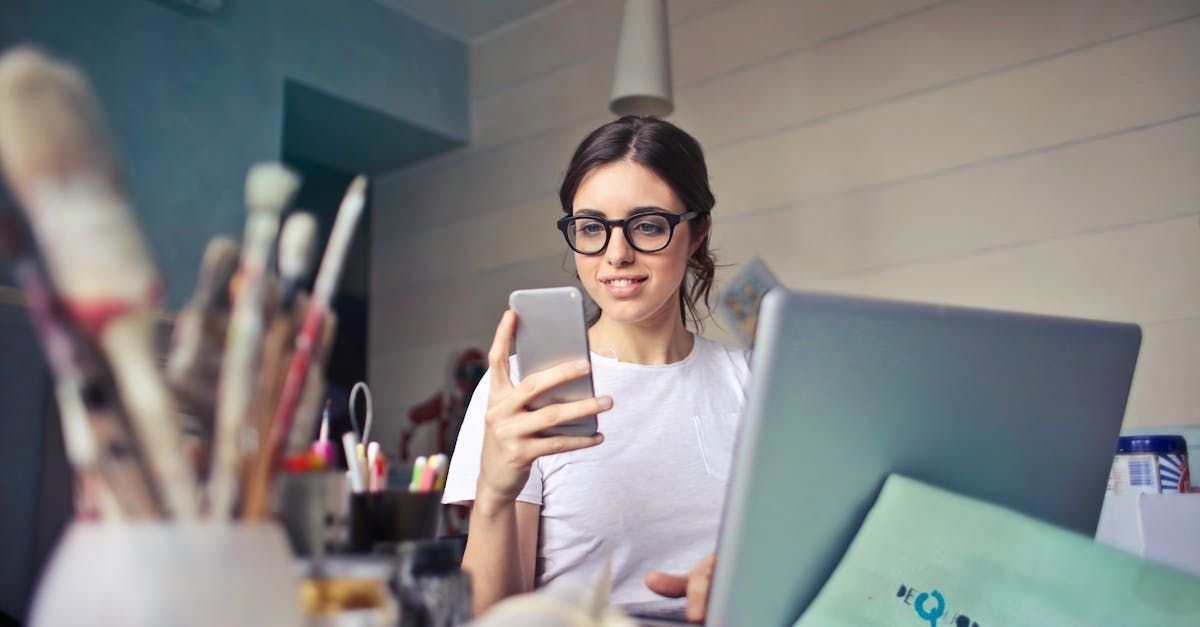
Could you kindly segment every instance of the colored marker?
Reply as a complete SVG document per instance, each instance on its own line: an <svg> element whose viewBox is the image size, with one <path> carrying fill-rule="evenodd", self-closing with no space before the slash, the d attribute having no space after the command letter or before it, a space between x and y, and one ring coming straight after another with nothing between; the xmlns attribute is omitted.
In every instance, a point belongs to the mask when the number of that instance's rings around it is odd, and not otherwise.
<svg viewBox="0 0 1200 627"><path fill-rule="evenodd" d="M351 491L355 493L362 493L365 489L363 478L363 469L359 462L356 452L358 445L357 436L353 431L349 431L344 434L342 439L348 467L347 475L349 479Z"/></svg>
<svg viewBox="0 0 1200 627"><path fill-rule="evenodd" d="M415 492L419 491L420 483L422 474L427 463L427 458L424 456L419 456L415 461L413 466L412 475L409 487L409 492Z"/></svg>

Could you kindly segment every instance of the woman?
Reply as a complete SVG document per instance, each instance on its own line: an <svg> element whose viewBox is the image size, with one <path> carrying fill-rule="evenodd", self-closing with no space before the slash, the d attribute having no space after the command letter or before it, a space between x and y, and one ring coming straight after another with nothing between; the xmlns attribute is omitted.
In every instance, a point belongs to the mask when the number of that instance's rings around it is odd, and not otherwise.
<svg viewBox="0 0 1200 627"><path fill-rule="evenodd" d="M664 120L629 116L599 127L580 144L571 160L559 194L565 216L557 222L573 254L579 280L599 309L588 330L592 363L565 364L527 376L518 386L509 353L518 320L510 310L502 316L489 356L490 374L477 388L466 415L445 490L445 503L473 503L464 567L472 573L477 614L506 597L565 576L593 581L609 559L613 578L612 601L634 609L656 611L685 605L689 620L703 617L735 428L744 405L749 373L747 354L700 337L687 329L688 319L698 326L701 307L707 309L715 264L708 247L714 201L701 148L694 138ZM529 400L561 382L585 375L591 369L597 397L527 412ZM547 427L598 413L601 435L577 437L534 435Z"/></svg>

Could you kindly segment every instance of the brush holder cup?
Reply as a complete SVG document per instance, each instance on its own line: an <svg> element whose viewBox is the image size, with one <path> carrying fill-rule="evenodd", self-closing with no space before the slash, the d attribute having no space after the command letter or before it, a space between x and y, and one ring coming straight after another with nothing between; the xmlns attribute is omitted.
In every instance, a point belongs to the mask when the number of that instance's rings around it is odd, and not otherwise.
<svg viewBox="0 0 1200 627"><path fill-rule="evenodd" d="M417 493L400 490L387 490L379 492L356 493L350 494L349 520L349 552L356 553L383 552L391 554L400 542L408 540L431 539L436 536L440 522L442 492Z"/></svg>
<svg viewBox="0 0 1200 627"><path fill-rule="evenodd" d="M31 626L88 625L138 626L185 625L299 625L301 620L297 573L283 530L274 523L240 524L153 522L124 524L75 522L64 532L41 578L30 613Z"/></svg>

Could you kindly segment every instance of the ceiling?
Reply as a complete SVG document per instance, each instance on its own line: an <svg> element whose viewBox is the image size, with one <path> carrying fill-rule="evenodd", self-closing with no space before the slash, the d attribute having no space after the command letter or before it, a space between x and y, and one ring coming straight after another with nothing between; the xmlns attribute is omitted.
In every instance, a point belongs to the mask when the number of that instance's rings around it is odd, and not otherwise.
<svg viewBox="0 0 1200 627"><path fill-rule="evenodd" d="M381 3L404 13L432 27L468 42L472 42L493 31L563 0L376 0Z"/></svg>

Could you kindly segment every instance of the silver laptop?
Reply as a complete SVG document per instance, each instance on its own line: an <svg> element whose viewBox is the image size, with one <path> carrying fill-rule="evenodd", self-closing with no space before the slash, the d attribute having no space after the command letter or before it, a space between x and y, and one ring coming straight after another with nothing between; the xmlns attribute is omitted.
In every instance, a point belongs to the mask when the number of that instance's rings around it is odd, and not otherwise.
<svg viewBox="0 0 1200 627"><path fill-rule="evenodd" d="M774 290L764 299L759 320L748 409L735 458L706 623L723 626L790 626L814 598L843 555L888 473L895 472L956 492L996 503L1087 535L1094 533L1140 344L1140 329L1134 325L1058 318Z"/></svg>

